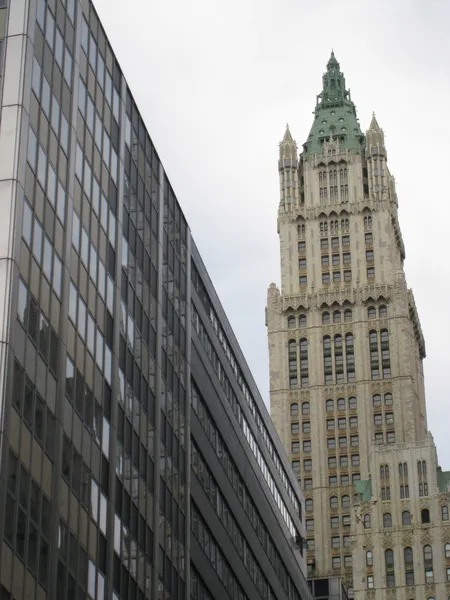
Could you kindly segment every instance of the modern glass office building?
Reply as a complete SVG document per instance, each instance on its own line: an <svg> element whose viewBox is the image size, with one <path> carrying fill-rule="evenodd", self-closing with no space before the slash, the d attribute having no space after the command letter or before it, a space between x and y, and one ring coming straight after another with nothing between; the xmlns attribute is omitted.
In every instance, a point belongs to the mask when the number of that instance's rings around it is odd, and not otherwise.
<svg viewBox="0 0 450 600"><path fill-rule="evenodd" d="M0 0L1 99L0 153L0 600L157 599L308 600L312 597L304 577L302 499L295 477L209 278L174 193L93 6L87 0Z"/></svg>

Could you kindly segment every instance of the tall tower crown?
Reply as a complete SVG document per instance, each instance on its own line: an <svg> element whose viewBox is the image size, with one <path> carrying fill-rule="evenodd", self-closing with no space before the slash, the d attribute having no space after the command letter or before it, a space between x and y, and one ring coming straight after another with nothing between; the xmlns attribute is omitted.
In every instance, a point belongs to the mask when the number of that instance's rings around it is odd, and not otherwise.
<svg viewBox="0 0 450 600"><path fill-rule="evenodd" d="M366 142L357 118L356 108L351 99L350 90L346 89L344 73L340 69L340 65L332 51L327 64L327 69L322 78L322 91L318 94L314 113L315 118L307 140L303 145L305 156L323 153L323 143L330 140L330 135L338 140L341 150L348 150L360 154L363 150Z"/></svg>

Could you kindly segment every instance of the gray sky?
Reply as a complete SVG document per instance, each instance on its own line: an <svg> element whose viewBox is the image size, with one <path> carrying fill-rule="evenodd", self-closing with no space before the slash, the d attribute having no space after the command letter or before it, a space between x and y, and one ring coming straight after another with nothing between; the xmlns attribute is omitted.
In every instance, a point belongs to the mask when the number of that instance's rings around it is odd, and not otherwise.
<svg viewBox="0 0 450 600"><path fill-rule="evenodd" d="M279 282L279 252L276 225L278 202L278 147L287 121L299 146L305 141L312 123L312 114L331 47L340 63L357 109L362 129L367 130L373 110L385 132L389 167L396 178L400 219L407 255L405 266L409 286L413 288L427 346L425 368L429 428L433 431L442 468L450 470L449 413L449 390L445 383L450 364L446 339L450 339L449 299L449 231L443 226L450 221L449 147L450 141L450 3L446 0L380 0L376 3L360 0L304 2L294 0L145 0L94 0L103 24L187 218L197 244L261 392L268 402L268 357L264 312L268 283Z"/></svg>

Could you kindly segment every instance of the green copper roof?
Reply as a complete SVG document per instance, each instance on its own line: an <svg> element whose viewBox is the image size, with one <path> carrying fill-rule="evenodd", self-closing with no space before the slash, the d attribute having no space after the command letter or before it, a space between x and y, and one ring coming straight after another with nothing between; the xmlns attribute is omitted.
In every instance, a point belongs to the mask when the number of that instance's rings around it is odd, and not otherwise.
<svg viewBox="0 0 450 600"><path fill-rule="evenodd" d="M437 475L437 479L438 487L440 492L448 493L450 490L450 471L443 471L439 469L438 468Z"/></svg>
<svg viewBox="0 0 450 600"><path fill-rule="evenodd" d="M355 104L351 100L350 91L345 89L345 79L333 51L327 65L327 70L323 77L323 90L317 97L314 122L307 140L303 145L304 155L323 154L323 141L329 141L330 135L339 141L340 150L349 150L355 153L361 153L365 146L365 139L357 119Z"/></svg>
<svg viewBox="0 0 450 600"><path fill-rule="evenodd" d="M355 491L360 497L361 502L370 502L372 495L371 480L360 480L355 483Z"/></svg>

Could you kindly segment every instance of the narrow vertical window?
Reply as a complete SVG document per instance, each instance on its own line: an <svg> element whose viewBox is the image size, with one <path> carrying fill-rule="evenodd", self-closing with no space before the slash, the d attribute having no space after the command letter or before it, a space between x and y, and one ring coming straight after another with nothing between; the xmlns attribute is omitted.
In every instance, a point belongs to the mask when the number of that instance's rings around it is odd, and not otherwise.
<svg viewBox="0 0 450 600"><path fill-rule="evenodd" d="M323 338L323 346L324 368L324 372L325 384L330 384L333 382L332 363L332 348L331 339L328 335Z"/></svg>
<svg viewBox="0 0 450 600"><path fill-rule="evenodd" d="M389 342L389 335L387 330L383 329L380 333L381 347L381 352L383 375L383 379L387 379L391 377L390 355Z"/></svg>
<svg viewBox="0 0 450 600"><path fill-rule="evenodd" d="M380 369L378 351L378 336L376 331L370 331L369 336L370 355L371 367L371 376L372 380L376 380L380 379Z"/></svg>
<svg viewBox="0 0 450 600"><path fill-rule="evenodd" d="M290 340L288 344L288 350L289 372L289 376L290 388L294 389L298 387L297 359L297 345L295 340Z"/></svg>
<svg viewBox="0 0 450 600"><path fill-rule="evenodd" d="M426 584L430 584L434 583L433 557L432 548L430 545L425 545L423 549L424 563L425 576L425 580Z"/></svg>
<svg viewBox="0 0 450 600"><path fill-rule="evenodd" d="M345 337L346 351L346 358L347 380L349 382L353 382L355 379L355 367L354 344L354 339L352 334L348 333Z"/></svg>
<svg viewBox="0 0 450 600"><path fill-rule="evenodd" d="M395 588L395 579L394 558L393 549L387 549L385 552L385 558L386 580L386 586L389 588Z"/></svg>
<svg viewBox="0 0 450 600"><path fill-rule="evenodd" d="M417 466L418 471L419 487L419 496L423 497L428 495L427 471L426 461L418 461Z"/></svg>
<svg viewBox="0 0 450 600"><path fill-rule="evenodd" d="M415 586L414 571L413 551L411 547L405 547L404 550L405 575L405 582L406 586Z"/></svg>
<svg viewBox="0 0 450 600"><path fill-rule="evenodd" d="M336 383L342 383L344 380L344 368L343 347L342 336L337 334L334 338L334 353L335 363Z"/></svg>
<svg viewBox="0 0 450 600"><path fill-rule="evenodd" d="M309 381L308 358L308 343L306 339L302 339L300 342L300 379L301 387L305 388L309 386Z"/></svg>

